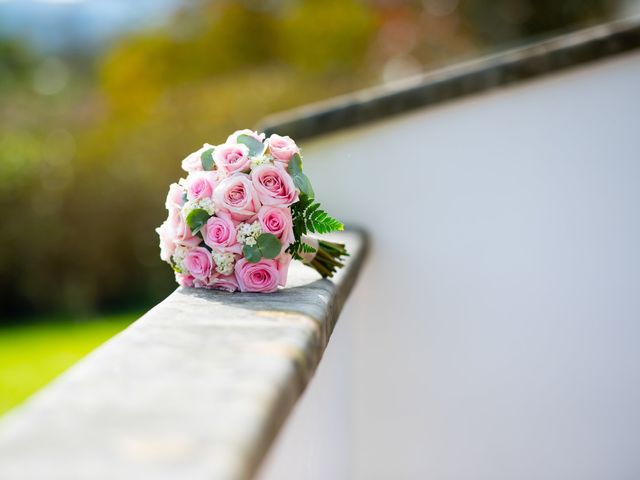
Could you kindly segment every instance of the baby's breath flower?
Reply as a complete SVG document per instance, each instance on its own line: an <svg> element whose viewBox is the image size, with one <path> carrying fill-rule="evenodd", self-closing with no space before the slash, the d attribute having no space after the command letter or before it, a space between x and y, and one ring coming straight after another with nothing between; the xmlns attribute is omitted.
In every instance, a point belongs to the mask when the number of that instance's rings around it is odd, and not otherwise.
<svg viewBox="0 0 640 480"><path fill-rule="evenodd" d="M183 246L178 245L172 257L174 270L180 273L185 273L185 269L183 264L185 256L188 251L188 249Z"/></svg>
<svg viewBox="0 0 640 480"><path fill-rule="evenodd" d="M206 211L209 215L213 215L216 211L214 201L210 198L202 198L195 201L187 201L183 206L183 213L185 217L192 211L196 209L201 209Z"/></svg>
<svg viewBox="0 0 640 480"><path fill-rule="evenodd" d="M270 155L260 154L255 156L251 157L251 161L250 165L252 169L258 166L265 164L271 164L273 163L273 159Z"/></svg>
<svg viewBox="0 0 640 480"><path fill-rule="evenodd" d="M234 269L235 259L234 255L231 253L214 252L212 254L214 261L216 265L216 269L220 274L224 275L228 275L232 273Z"/></svg>
<svg viewBox="0 0 640 480"><path fill-rule="evenodd" d="M182 212L184 216L184 217L188 216L190 212L196 209L195 202L191 201L187 201L183 206L182 208Z"/></svg>
<svg viewBox="0 0 640 480"><path fill-rule="evenodd" d="M237 241L242 244L252 246L256 244L257 238L262 232L261 226L258 221L255 221L251 224L245 223L241 223L238 227L237 237Z"/></svg>
<svg viewBox="0 0 640 480"><path fill-rule="evenodd" d="M207 212L208 214L212 215L216 212L214 201L210 198L203 198L197 201L198 206Z"/></svg>

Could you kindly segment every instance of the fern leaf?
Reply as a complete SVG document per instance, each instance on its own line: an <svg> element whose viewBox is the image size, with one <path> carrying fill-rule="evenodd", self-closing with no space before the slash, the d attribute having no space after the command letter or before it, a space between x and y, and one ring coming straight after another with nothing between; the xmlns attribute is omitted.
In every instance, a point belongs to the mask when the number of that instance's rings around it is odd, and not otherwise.
<svg viewBox="0 0 640 480"><path fill-rule="evenodd" d="M299 252L308 253L315 253L317 250L313 247L310 245L305 243L301 243L300 246Z"/></svg>

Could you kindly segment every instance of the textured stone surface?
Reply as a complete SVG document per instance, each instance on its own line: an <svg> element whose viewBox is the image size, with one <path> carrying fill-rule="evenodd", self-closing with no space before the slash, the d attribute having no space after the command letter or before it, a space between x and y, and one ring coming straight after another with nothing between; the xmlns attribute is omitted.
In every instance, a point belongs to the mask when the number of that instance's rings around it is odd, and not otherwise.
<svg viewBox="0 0 640 480"><path fill-rule="evenodd" d="M289 135L297 140L308 138L373 121L419 108L516 82L627 51L640 47L640 18L631 18L571 33L524 47L489 56L383 86L369 89L268 117L259 128L269 133Z"/></svg>
<svg viewBox="0 0 640 480"><path fill-rule="evenodd" d="M54 480L143 479L250 479L281 425L312 376L326 346L341 308L355 281L364 257L364 238L358 233L344 233L339 236L352 254L345 268L332 280L322 280L312 269L293 262L287 287L274 294L234 294L180 288L119 335L113 338L0 422L0 480L39 479Z"/></svg>

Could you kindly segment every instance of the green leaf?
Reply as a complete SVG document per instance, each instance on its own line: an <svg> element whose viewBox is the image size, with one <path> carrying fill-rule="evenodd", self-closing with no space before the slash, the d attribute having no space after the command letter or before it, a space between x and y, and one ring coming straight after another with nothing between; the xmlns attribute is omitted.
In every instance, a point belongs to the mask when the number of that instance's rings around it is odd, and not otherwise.
<svg viewBox="0 0 640 480"><path fill-rule="evenodd" d="M211 216L203 209L194 209L188 214L186 218L186 222L194 236L201 230Z"/></svg>
<svg viewBox="0 0 640 480"><path fill-rule="evenodd" d="M279 240L275 235L268 233L262 233L257 239L257 245L260 250L263 257L270 259L272 259L278 256L282 248L281 242Z"/></svg>
<svg viewBox="0 0 640 480"><path fill-rule="evenodd" d="M251 263L256 263L260 261L262 257L260 250L257 245L245 245L243 248L243 254L247 261Z"/></svg>
<svg viewBox="0 0 640 480"><path fill-rule="evenodd" d="M336 219L330 216L322 210L317 209L311 215L306 218L307 227L309 231L322 234L334 231L340 231L344 230L344 225Z"/></svg>
<svg viewBox="0 0 640 480"><path fill-rule="evenodd" d="M298 252L301 251L301 246L302 244L301 239L304 234L308 233L305 220L305 211L309 206L313 204L313 200L303 193L301 193L298 201L291 205L293 229L295 241L287 248L287 252L291 253L295 259L300 259Z"/></svg>
<svg viewBox="0 0 640 480"><path fill-rule="evenodd" d="M201 160L203 168L206 171L210 171L214 169L214 161L212 156L214 149L215 148L210 148L206 150L201 154Z"/></svg>
<svg viewBox="0 0 640 480"><path fill-rule="evenodd" d="M291 158L288 165L288 170L291 175L302 173L302 161L301 156L297 153L295 153Z"/></svg>
<svg viewBox="0 0 640 480"><path fill-rule="evenodd" d="M293 229L295 241L287 248L287 252L291 253L295 259L300 259L300 253L308 253L309 249L301 240L303 235L310 233L318 233L322 234L345 229L344 225L321 209L319 204L303 193L299 196L299 201L291 205Z"/></svg>
<svg viewBox="0 0 640 480"><path fill-rule="evenodd" d="M263 153L265 147L263 143L252 136L246 134L242 134L237 137L237 143L242 144L248 147L250 156L255 156L259 155Z"/></svg>
<svg viewBox="0 0 640 480"><path fill-rule="evenodd" d="M300 246L299 251L305 253L316 253L317 251L317 249L306 243L301 242Z"/></svg>
<svg viewBox="0 0 640 480"><path fill-rule="evenodd" d="M343 230L344 226L341 222L327 214L325 211L320 208L320 204L316 202L305 194L301 194L298 202L294 203L291 208L292 210L292 219L294 234L296 241L295 248L288 251L299 251L300 247L297 242L303 235L309 232L314 233L320 233L320 234Z"/></svg>
<svg viewBox="0 0 640 480"><path fill-rule="evenodd" d="M299 154L297 153L292 156L289 162L288 166L288 170L293 180L296 187L300 189L301 192L310 198L314 198L314 192L310 181L307 176L303 173L302 168L302 160Z"/></svg>
<svg viewBox="0 0 640 480"><path fill-rule="evenodd" d="M301 192L307 195L312 198L313 198L315 194L312 186L310 181L307 176L303 173L292 176L295 186L300 189Z"/></svg>

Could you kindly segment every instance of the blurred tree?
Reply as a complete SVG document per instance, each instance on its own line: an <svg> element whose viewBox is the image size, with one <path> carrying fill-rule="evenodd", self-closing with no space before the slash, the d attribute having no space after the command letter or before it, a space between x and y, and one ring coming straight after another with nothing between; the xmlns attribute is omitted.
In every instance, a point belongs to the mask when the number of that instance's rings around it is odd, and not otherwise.
<svg viewBox="0 0 640 480"><path fill-rule="evenodd" d="M508 42L520 41L542 34L584 26L612 15L621 3L616 0L566 0L560 1L548 0L468 0L460 3L461 9L461 14L469 24L479 39L493 45Z"/></svg>
<svg viewBox="0 0 640 480"><path fill-rule="evenodd" d="M10 39L0 39L0 91L6 89L19 87L19 85L29 81L29 76L35 62L35 56L23 43L18 40Z"/></svg>
<svg viewBox="0 0 640 480"><path fill-rule="evenodd" d="M205 80L232 72L239 76L256 74L256 69L266 66L292 68L303 73L349 75L364 65L365 56L373 34L375 18L372 11L355 0L309 0L296 3L284 10L280 7L271 10L251 8L246 2L204 2L198 10L183 10L170 27L129 38L108 54L101 68L102 85L109 100L118 113L139 114L149 113L159 96L172 87ZM319 77L305 80L321 82Z"/></svg>
<svg viewBox="0 0 640 480"><path fill-rule="evenodd" d="M278 26L278 34L275 38L279 59L304 72L344 74L362 68L364 59L376 28L376 19L371 9L359 2L336 0L312 0L305 2L300 2L286 12Z"/></svg>
<svg viewBox="0 0 640 480"><path fill-rule="evenodd" d="M157 239L153 231L166 213L163 206L168 183L180 177L180 160L204 142L219 143L232 130L257 123L265 114L361 87L367 79L353 72L364 67L375 16L356 0L332 1L325 10L315 1L264 9L259 2L202 2L198 9L182 9L168 26L123 38L99 63L100 91L84 93L91 106L89 118L84 117L80 103L66 113L67 125L57 123L58 137L71 136L74 151L53 155L46 133L55 122L36 122L32 117L22 130L0 137L6 158L0 170L1 178L13 181L0 191L0 207L7 216L2 242L14 255L0 255L2 309L6 312L59 309L79 311L158 300L174 286L171 273L158 259ZM308 40L299 39L297 31L310 28L314 21L335 27L315 30ZM4 209L5 202L22 206L18 210ZM343 41L353 44L343 49Z"/></svg>

